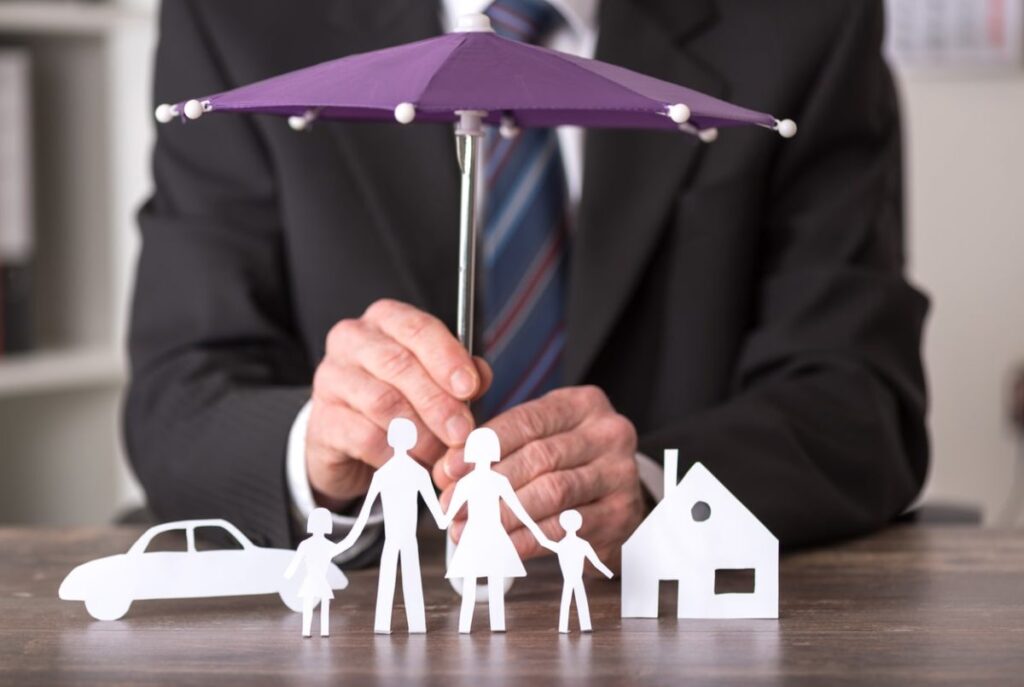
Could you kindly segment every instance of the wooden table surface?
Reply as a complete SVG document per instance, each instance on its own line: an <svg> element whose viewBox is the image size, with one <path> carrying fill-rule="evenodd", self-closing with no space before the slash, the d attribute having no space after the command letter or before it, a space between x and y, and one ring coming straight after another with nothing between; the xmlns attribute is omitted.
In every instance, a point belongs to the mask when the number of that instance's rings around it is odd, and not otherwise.
<svg viewBox="0 0 1024 687"><path fill-rule="evenodd" d="M395 635L372 634L376 570L353 571L349 588L339 593L332 607L332 637L301 639L298 618L275 597L138 602L120 622L93 622L81 603L57 600L58 583L73 566L91 558L126 551L141 530L122 528L65 529L0 529L0 685L111 685L418 684L467 685L624 684L723 685L801 684L814 685L1024 685L1024 534L971 528L902 525L865 539L782 558L780 620L685 621L674 618L671 595L663 594L661 620L619 619L618 583L596 580L589 583L594 633L559 635L556 628L561 578L549 561L531 565L529 578L517 582L507 599L508 633L490 634L484 608L479 606L471 636L457 634L458 603L442 574L434 542L423 542L428 635L405 635L401 603L396 603Z"/></svg>

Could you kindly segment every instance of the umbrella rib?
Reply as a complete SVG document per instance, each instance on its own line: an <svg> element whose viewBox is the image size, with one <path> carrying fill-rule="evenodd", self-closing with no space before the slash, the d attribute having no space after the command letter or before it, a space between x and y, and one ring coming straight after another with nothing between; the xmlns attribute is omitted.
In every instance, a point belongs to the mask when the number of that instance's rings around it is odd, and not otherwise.
<svg viewBox="0 0 1024 687"><path fill-rule="evenodd" d="M639 93L620 83L596 71L592 71L585 68L574 60L566 58L563 54L553 50L539 46L530 46L535 49L543 51L552 55L564 63L571 65L572 68L585 74L602 80L612 85L617 88L645 98L654 102L660 102L655 99L645 94ZM616 107L612 108L599 108L610 111L623 111L627 110L642 111L642 108L627 108ZM671 86L678 86L676 85L659 79L659 81ZM546 109L558 109L556 108L543 108ZM597 60L587 60L595 62Z"/></svg>
<svg viewBox="0 0 1024 687"><path fill-rule="evenodd" d="M433 72L420 91L414 105L419 105L419 100L422 99L424 92L428 91L437 77L455 55L458 52L462 49L466 42L466 34L459 35L460 40L448 54L444 58L438 66Z"/></svg>

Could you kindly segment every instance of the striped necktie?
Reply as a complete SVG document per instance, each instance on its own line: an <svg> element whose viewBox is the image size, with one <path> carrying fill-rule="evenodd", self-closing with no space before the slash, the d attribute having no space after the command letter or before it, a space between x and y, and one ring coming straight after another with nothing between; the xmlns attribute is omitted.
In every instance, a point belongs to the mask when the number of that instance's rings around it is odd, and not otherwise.
<svg viewBox="0 0 1024 687"><path fill-rule="evenodd" d="M495 371L492 386L478 406L483 420L559 386L565 340L564 312L567 289L568 258L567 191L557 136L553 129L524 129L513 139L502 139L492 127L487 133L484 149L485 203L481 258L484 266L483 297L483 354ZM486 11L497 34L523 42L536 43L564 20L546 0L495 0Z"/></svg>

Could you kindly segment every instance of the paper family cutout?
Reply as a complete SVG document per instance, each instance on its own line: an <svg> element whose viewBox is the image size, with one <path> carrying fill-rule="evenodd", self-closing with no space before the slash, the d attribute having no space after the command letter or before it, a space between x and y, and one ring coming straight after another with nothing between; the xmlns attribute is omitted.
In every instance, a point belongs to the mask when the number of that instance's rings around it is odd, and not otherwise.
<svg viewBox="0 0 1024 687"><path fill-rule="evenodd" d="M476 596L476 584L478 577L487 579L489 616L492 631L505 631L504 596L505 578L525 577L526 572L518 553L501 522L500 505L502 500L542 546L553 550L553 544L525 510L506 476L491 470L491 465L501 459L500 443L496 433L488 428L478 428L470 433L465 445L465 461L475 466L473 470L456 483L446 517L447 526L463 506L468 507L466 524L447 570L446 578L462 578L463 586L459 625L460 634L470 632Z"/></svg>
<svg viewBox="0 0 1024 687"><path fill-rule="evenodd" d="M416 426L405 418L395 418L389 425L387 439L395 454L375 472L356 522L346 537L336 545L325 538L332 528L329 511L318 507L309 515L309 538L301 542L285 574L290 579L303 561L307 572L299 595L304 599L302 636L311 636L312 614L318 602L321 606L321 637L329 634L329 603L334 594L323 578L324 563L353 545L362 533L374 502L381 499L385 533L379 576L374 632L390 634L397 565L402 565L403 592L409 633L425 633L426 626L417 541L418 497L422 497L439 527L446 530L463 505L468 508L466 524L445 577L462 579L464 584L458 631L468 633L471 629L477 579L486 578L491 631L505 631L504 598L505 578L526 576L525 568L500 519L500 504L502 500L542 545L557 553L566 578L559 629L567 633L570 602L575 596L582 631L590 631L589 613L582 578L584 560L589 560L609 578L613 573L599 561L591 546L575 534L583 522L577 511L566 511L560 518L567 535L558 543L551 541L527 513L507 478L490 467L501 458L500 442L494 431L483 427L470 433L465 446L466 462L475 465L474 470L457 482L447 513L443 512L432 485L428 471L408 454L417 442Z"/></svg>
<svg viewBox="0 0 1024 687"><path fill-rule="evenodd" d="M609 579L613 577L612 571L601 562L591 545L576 534L582 525L582 516L577 510L567 510L560 515L559 522L566 533L563 539L557 542L554 547L563 576L563 591L561 601L559 620L559 633L568 633L571 601L575 598L579 623L581 632L588 632L592 630L586 592L583 580L584 562L588 561Z"/></svg>
<svg viewBox="0 0 1024 687"><path fill-rule="evenodd" d="M423 499L440 528L446 528L445 518L427 470L407 454L417 443L417 431L414 423L405 418L396 418L390 423L387 436L389 446L394 449L394 455L375 472L356 522L347 536L337 545L336 554L346 550L352 546L364 529L373 504L379 496L382 505L385 535L379 570L378 593L374 629L376 633L390 633L397 566L401 563L403 595L409 633L422 633L426 631L422 585L416 534L418 518L418 496Z"/></svg>
<svg viewBox="0 0 1024 687"><path fill-rule="evenodd" d="M331 542L332 516L325 508L314 509L307 522L308 537L294 551L257 547L234 526L223 520L194 520L169 523L151 528L126 553L99 559L78 566L62 581L59 598L84 601L89 614L102 621L122 618L134 600L248 595L278 593L289 609L302 612L302 635L311 637L313 614L320 605L320 636L329 636L330 603L336 590L347 588L348 580L331 559L353 545L362 532L375 501L381 499L385 537L380 567L374 632L390 634L397 568L401 564L405 610L410 634L427 631L417 541L418 499L422 497L439 528L447 530L458 511L467 507L466 524L445 575L464 581L458 632L467 633L471 628L478 579L486 579L491 631L505 631L504 596L506 578L526 576L525 568L501 521L502 500L541 545L556 553L564 580L557 630L568 633L571 604L575 598L581 632L592 630L583 574L586 560L607 577L613 576L588 543L577 535L583 519L575 509L563 512L558 519L566 534L558 542L550 540L527 513L507 478L491 468L501 458L500 441L492 429L480 428L468 435L464 458L475 468L457 482L447 512L442 510L426 469L408 454L417 442L414 423L398 417L389 425L388 442L395 454L375 473L355 525L341 542ZM622 547L622 618L657 618L660 581L678 582L677 618L778 618L778 539L700 463L695 463L677 484L678 450L665 451L665 496ZM196 550L196 529L221 528L238 542L240 549ZM746 593L717 593L715 576L724 571L744 571L753 575L753 589ZM182 530L187 538L185 552L145 550L159 533Z"/></svg>
<svg viewBox="0 0 1024 687"><path fill-rule="evenodd" d="M704 465L696 462L677 485L678 450L666 450L664 464L664 498L622 546L621 614L623 618L657 618L659 581L678 582L677 618L778 618L778 540ZM716 575L724 571L753 571L753 591L749 593L716 593Z"/></svg>
<svg viewBox="0 0 1024 687"><path fill-rule="evenodd" d="M63 581L57 593L60 599L83 601L90 615L99 620L115 620L123 616L136 600L199 598L223 596L257 595L277 593L292 611L302 610L299 586L289 583L283 574L294 554L292 550L257 547L231 523L221 519L205 519L173 522L155 526L146 531L126 553L93 560L74 568ZM215 528L223 530L241 546L236 549L196 550L195 531L201 528ZM186 551L145 551L158 534L182 530L186 538ZM320 576L329 588L342 589L349 583L341 570L328 560Z"/></svg>
<svg viewBox="0 0 1024 687"><path fill-rule="evenodd" d="M307 525L307 531L311 536L300 543L284 573L285 579L292 579L300 566L304 564L305 573L298 594L302 602L302 634L307 637L311 636L312 617L318 603L320 607L320 632L323 637L329 636L329 619L330 601L334 598L333 589L327 581L327 572L335 554L336 544L326 537L333 532L333 522L330 512L324 508L316 508L310 514Z"/></svg>

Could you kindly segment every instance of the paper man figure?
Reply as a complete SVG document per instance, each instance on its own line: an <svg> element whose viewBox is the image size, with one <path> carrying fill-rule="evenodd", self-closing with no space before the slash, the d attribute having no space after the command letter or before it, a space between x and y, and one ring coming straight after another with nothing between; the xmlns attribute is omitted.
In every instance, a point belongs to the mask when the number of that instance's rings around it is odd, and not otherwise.
<svg viewBox="0 0 1024 687"><path fill-rule="evenodd" d="M352 546L364 528L375 500L380 496L383 512L385 538L381 555L374 632L388 635L391 631L392 610L398 562L401 561L403 593L409 633L424 633L426 628L421 576L416 536L418 513L417 494L421 496L438 524L443 529L444 515L433 488L429 472L407 453L417 442L417 428L409 419L397 418L390 422L387 437L388 445L394 449L394 455L374 473L361 510L351 531L336 547L332 555L336 555Z"/></svg>
<svg viewBox="0 0 1024 687"><path fill-rule="evenodd" d="M445 519L445 527L464 504L468 506L468 516L464 530L448 568L446 578L463 578L463 588L459 628L460 633L469 633L471 626L477 577L487 577L491 631L505 631L504 602L504 577L525 577L526 573L519 556L501 522L499 506L501 499L542 545L553 550L554 544L547 538L525 510L507 478L491 469L491 464L498 461L501 455L499 439L492 429L480 428L470 433L465 446L465 460L476 468L457 482Z"/></svg>
<svg viewBox="0 0 1024 687"><path fill-rule="evenodd" d="M285 578L292 579L301 563L305 563L305 575L298 595L303 601L302 621L303 626L302 635L310 638L313 612L320 602L320 633L323 638L329 636L329 611L330 601L334 596L333 591L328 581L328 568L334 555L335 544L326 537L333 531L332 516L326 508L316 508L308 516L307 531L311 536L300 543L292 560L284 574Z"/></svg>
<svg viewBox="0 0 1024 687"><path fill-rule="evenodd" d="M614 576L612 571L600 561L592 546L576 534L582 525L582 516L577 510L568 510L560 513L559 522L567 534L562 539L554 544L554 549L557 555L564 581L559 620L559 633L568 633L571 600L575 596L580 628L582 632L592 631L589 610L583 578L584 563L587 559L596 568L609 579Z"/></svg>

